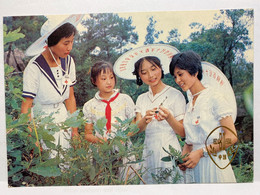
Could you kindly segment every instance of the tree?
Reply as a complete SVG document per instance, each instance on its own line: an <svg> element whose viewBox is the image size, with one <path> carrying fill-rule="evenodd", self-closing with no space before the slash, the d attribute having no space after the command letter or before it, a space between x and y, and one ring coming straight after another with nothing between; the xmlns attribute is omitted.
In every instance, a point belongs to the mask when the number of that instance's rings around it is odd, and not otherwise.
<svg viewBox="0 0 260 195"><path fill-rule="evenodd" d="M241 10L221 10L221 14L226 19L214 26L210 29L206 29L205 27L198 23L194 23L190 25L193 28L197 27L198 31L195 32L190 35L191 42L187 43L181 45L180 50L187 50L191 49L200 54L203 60L208 61L214 64L219 67L222 71L228 78L233 87L233 74L232 67L236 66L239 58L243 57L243 53L246 51L247 47L251 46L252 42L250 39L248 32L248 28L252 23L253 14L253 10Z"/></svg>
<svg viewBox="0 0 260 195"><path fill-rule="evenodd" d="M181 34L179 34L178 29L175 28L173 29L169 32L169 36L167 38L167 42L172 43L170 42L180 43L180 38Z"/></svg>
<svg viewBox="0 0 260 195"><path fill-rule="evenodd" d="M15 46L24 51L36 40L40 37L40 31L41 27L43 24L47 19L45 16L14 16L10 17L4 17L3 22L3 23L7 25L7 28L11 31L15 30L16 29L21 28L21 31L19 31L25 35L26 36L22 39L20 39L15 42ZM13 49L12 47L14 47L14 43L12 41L9 45L9 49L10 47ZM5 49L6 51L8 48L8 44Z"/></svg>
<svg viewBox="0 0 260 195"><path fill-rule="evenodd" d="M120 18L117 14L107 13L103 13L101 14L90 14L90 18L82 22L83 25L86 29L86 31L82 33L79 46L83 51L82 56L80 56L84 58L87 56L91 55L92 58L95 58L95 55L91 53L94 49L98 47L101 52L96 56L100 57L104 60L112 61L119 52L121 52L124 47L130 43L134 43L135 44L138 40L138 36L136 32L134 32L135 28L132 24L132 20L130 16L128 19Z"/></svg>
<svg viewBox="0 0 260 195"><path fill-rule="evenodd" d="M75 41L74 48L71 54L74 58L77 65L77 78L78 82L75 86L77 105L82 106L88 100L94 96L96 90L93 86L90 81L90 68L96 61L101 60L109 61L112 63L114 63L120 54L126 50L125 47L131 44L135 44L138 40L138 36L136 32L134 32L135 28L132 24L132 20L130 16L128 19L120 18L117 14L107 13L100 14L90 14L90 18L82 22L82 23L86 30L82 32L80 37ZM119 87L120 85L120 79L119 81Z"/></svg>
<svg viewBox="0 0 260 195"><path fill-rule="evenodd" d="M154 17L152 15L149 19L149 23L146 29L147 29L147 35L146 35L144 44L146 45L147 44L151 44L155 43L155 39L158 39L160 34L164 33L163 32L162 30L160 31L155 30L155 24L158 22L152 18Z"/></svg>

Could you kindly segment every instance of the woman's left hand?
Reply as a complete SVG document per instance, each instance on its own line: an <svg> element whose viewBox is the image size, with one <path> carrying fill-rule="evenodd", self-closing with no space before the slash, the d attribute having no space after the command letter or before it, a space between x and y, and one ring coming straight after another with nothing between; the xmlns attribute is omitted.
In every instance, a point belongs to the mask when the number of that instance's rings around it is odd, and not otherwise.
<svg viewBox="0 0 260 195"><path fill-rule="evenodd" d="M169 118L170 112L170 111L164 107L163 106L159 106L159 113L157 113L157 119L158 121L167 120L168 116Z"/></svg>
<svg viewBox="0 0 260 195"><path fill-rule="evenodd" d="M188 156L183 159L185 161L186 161L183 165L187 167L188 168L192 168L196 167L196 166L200 160L201 156L202 158L203 153L202 149L198 149L200 150L197 150L190 152Z"/></svg>

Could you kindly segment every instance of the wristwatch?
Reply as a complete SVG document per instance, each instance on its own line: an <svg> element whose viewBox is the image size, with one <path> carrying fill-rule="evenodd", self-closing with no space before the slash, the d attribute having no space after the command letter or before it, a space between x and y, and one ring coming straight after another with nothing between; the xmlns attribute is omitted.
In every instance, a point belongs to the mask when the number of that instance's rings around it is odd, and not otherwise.
<svg viewBox="0 0 260 195"><path fill-rule="evenodd" d="M208 157L209 155L208 156L208 152L206 148L206 147L201 148L203 149L203 157Z"/></svg>

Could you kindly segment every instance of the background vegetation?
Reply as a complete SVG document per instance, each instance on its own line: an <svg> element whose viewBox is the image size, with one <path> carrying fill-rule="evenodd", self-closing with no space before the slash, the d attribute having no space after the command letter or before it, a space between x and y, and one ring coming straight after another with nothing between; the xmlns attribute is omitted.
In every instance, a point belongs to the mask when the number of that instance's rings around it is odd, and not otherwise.
<svg viewBox="0 0 260 195"><path fill-rule="evenodd" d="M193 50L201 55L203 61L207 61L214 64L222 70L229 80L235 92L238 108L238 115L235 123L240 141L238 153L232 164L238 182L253 182L253 176L253 64L244 58L244 52L253 45L253 40L249 39L248 29L253 23L253 10L241 10L220 10L220 14L225 17L226 21L220 21L214 26L209 29L198 23L190 23L190 28L197 29L186 39L180 42L180 35L177 29L172 29L169 33L167 42L158 41L160 34L165 33L161 30L156 30L156 21L153 17L149 18L146 39L144 44L159 43L171 44L181 51ZM85 175L87 168L79 173L77 168L70 170L73 171L64 175L57 167L61 159L50 164L44 164L41 159L44 159L37 145L36 131L28 137L28 124L28 118L20 113L22 82L22 68L5 65L6 110L7 126L7 142L9 181L10 186L35 185L95 185L96 174ZM75 93L79 111L87 100L92 98L96 92L90 81L90 68L96 60L106 60L114 63L118 57L138 42L138 33L132 23L131 16L127 19L119 17L118 14L106 13L90 14L90 18L81 22L86 30L77 35L75 39L74 47L71 53L76 63L77 81ZM47 19L46 16L28 16L24 17L4 17L4 49L6 53L5 59L8 63L8 58L15 49L23 51L38 38L41 26ZM122 92L131 96L135 102L138 96L147 90L147 86L137 87L134 81L123 80L118 78L117 86ZM83 131L81 117L82 113L77 114L66 126L79 126L80 131ZM46 128L46 124L50 124L49 128L55 131L55 127L51 125L51 117L43 122L41 127L37 127L40 136L46 136L48 140L52 140L51 136L42 134L41 129ZM138 157L140 144L143 140L144 135L140 134L132 138L133 143L137 144L134 153ZM164 82L179 89L170 75L165 75ZM110 177L96 184L114 184ZM45 170L51 167L53 175L42 174L39 170ZM77 149L79 158L87 155ZM83 178L88 178L86 184L79 178L78 174ZM22 61L26 64L30 58L24 57ZM80 160L78 158L74 165L79 167ZM123 181L116 181L115 184L122 184ZM67 178L74 178L73 183ZM129 183L130 184L136 183L138 179ZM75 123L77 118L81 123ZM36 165L42 167L34 169ZM89 145L85 142L87 149Z"/></svg>

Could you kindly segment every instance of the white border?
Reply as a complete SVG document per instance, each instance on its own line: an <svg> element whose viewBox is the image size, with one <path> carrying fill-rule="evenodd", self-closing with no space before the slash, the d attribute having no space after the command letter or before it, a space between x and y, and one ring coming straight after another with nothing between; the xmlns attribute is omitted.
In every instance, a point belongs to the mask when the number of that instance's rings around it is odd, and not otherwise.
<svg viewBox="0 0 260 195"><path fill-rule="evenodd" d="M157 194L159 193L168 194L227 194L231 193L238 194L255 194L259 193L260 176L259 157L259 149L260 143L258 142L259 134L259 119L260 114L258 109L260 106L257 97L259 97L259 85L260 81L259 72L259 68L254 68L254 97L255 101L254 122L254 130L255 166L254 175L255 173L254 183L240 184L202 184L196 185L180 184L176 185L136 186L111 186L97 187L93 186L85 187L58 187L24 188L7 188L6 152L5 129L5 114L4 87L3 45L2 41L3 33L2 29L3 21L3 16L27 15L60 14L104 12L134 12L157 11L169 11L208 10L250 8L254 9L255 18L254 50L255 54L254 63L254 67L259 67L260 57L260 52L258 47L260 34L259 32L260 6L259 0L183 0L179 1L167 0L82 0L22 0L0 0L0 59L1 64L0 69L0 120L0 184L1 194L19 194L23 193L30 194L46 194L50 192L58 194L76 194L80 193L101 194Z"/></svg>

